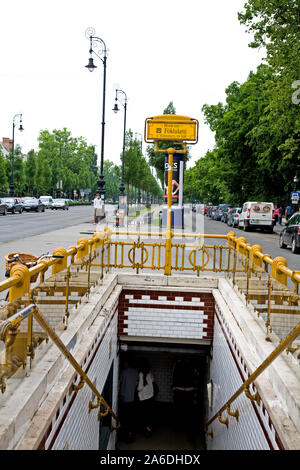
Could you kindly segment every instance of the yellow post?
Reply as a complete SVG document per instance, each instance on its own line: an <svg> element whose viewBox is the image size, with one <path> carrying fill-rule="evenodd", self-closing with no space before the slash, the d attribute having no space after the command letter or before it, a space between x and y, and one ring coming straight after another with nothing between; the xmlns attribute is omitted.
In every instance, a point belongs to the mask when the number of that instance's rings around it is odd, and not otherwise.
<svg viewBox="0 0 300 470"><path fill-rule="evenodd" d="M16 264L16 265L12 267L10 274L10 278L18 279L18 283L10 288L9 293L9 303L29 292L30 286L30 278L29 269L24 265L20 264Z"/></svg>
<svg viewBox="0 0 300 470"><path fill-rule="evenodd" d="M171 247L172 241L171 222L171 218L172 210L171 212L172 204L172 190L173 168L173 155L175 152L175 148L168 148L167 153L168 151L168 187L167 210L167 218L166 237L165 260L165 272L164 270L165 275L171 275Z"/></svg>

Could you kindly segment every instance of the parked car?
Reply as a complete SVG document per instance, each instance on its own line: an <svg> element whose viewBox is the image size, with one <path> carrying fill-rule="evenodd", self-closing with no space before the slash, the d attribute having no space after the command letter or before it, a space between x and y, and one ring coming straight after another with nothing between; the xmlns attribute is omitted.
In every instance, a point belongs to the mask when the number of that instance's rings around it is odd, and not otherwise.
<svg viewBox="0 0 300 470"><path fill-rule="evenodd" d="M16 197L4 197L6 198L2 198L2 200L7 206L7 211L12 213L13 214L14 214L19 211L20 215L23 211L23 205L21 199Z"/></svg>
<svg viewBox="0 0 300 470"><path fill-rule="evenodd" d="M57 210L58 209L68 210L69 209L69 205L67 200L65 199L54 199L53 201L52 208Z"/></svg>
<svg viewBox="0 0 300 470"><path fill-rule="evenodd" d="M239 217L239 227L245 231L258 228L266 230L272 234L275 223L274 207L273 203L269 202L244 202L241 213Z"/></svg>
<svg viewBox="0 0 300 470"><path fill-rule="evenodd" d="M225 223L227 223L227 219L229 210L234 206L231 204L222 204L221 207L222 212L221 215L221 221Z"/></svg>
<svg viewBox="0 0 300 470"><path fill-rule="evenodd" d="M40 198L39 198L43 204L44 204L46 208L50 208L52 209L53 202L53 198L51 196L43 195L45 196L40 196Z"/></svg>
<svg viewBox="0 0 300 470"><path fill-rule="evenodd" d="M300 253L300 212L295 212L290 218L283 228L280 234L279 244L280 248L286 248L289 244L293 253Z"/></svg>
<svg viewBox="0 0 300 470"><path fill-rule="evenodd" d="M223 204L223 203L218 205L213 217L214 220L219 220L223 221L224 215L224 213L227 213L229 207L233 207L232 206L231 204Z"/></svg>
<svg viewBox="0 0 300 470"><path fill-rule="evenodd" d="M220 220L220 217L218 211L218 206L215 206L212 211L212 217L211 215L212 220Z"/></svg>
<svg viewBox="0 0 300 470"><path fill-rule="evenodd" d="M4 215L4 217L7 213L7 206L5 202L3 202L0 198L0 213Z"/></svg>
<svg viewBox="0 0 300 470"><path fill-rule="evenodd" d="M40 199L35 198L31 197L24 197L26 198L22 198L23 206L25 211L30 212L28 211L45 212L46 205L42 203Z"/></svg>
<svg viewBox="0 0 300 470"><path fill-rule="evenodd" d="M213 214L216 208L216 206L208 206L207 211L207 216L210 218L214 217L213 216Z"/></svg>
<svg viewBox="0 0 300 470"><path fill-rule="evenodd" d="M241 212L241 208L240 207L237 207L229 209L227 219L227 225L233 227L238 227L239 221L239 216Z"/></svg>

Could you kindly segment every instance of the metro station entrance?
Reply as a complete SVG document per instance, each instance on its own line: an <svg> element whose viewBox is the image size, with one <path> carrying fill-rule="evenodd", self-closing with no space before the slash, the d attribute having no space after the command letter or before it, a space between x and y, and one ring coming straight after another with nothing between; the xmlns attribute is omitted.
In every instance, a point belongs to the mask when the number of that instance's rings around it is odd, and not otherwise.
<svg viewBox="0 0 300 470"><path fill-rule="evenodd" d="M145 435L140 425L139 403L136 399L134 415L131 417L134 421L134 431L132 440L128 440L121 430L118 435L117 450L205 450L204 426L207 404L206 386L209 367L209 347L204 345L169 343L154 343L128 341L120 343L120 365L125 355L132 366L138 369L140 361L146 359L150 365L152 373L159 389L158 393L154 400L153 405L152 433L149 437Z"/></svg>

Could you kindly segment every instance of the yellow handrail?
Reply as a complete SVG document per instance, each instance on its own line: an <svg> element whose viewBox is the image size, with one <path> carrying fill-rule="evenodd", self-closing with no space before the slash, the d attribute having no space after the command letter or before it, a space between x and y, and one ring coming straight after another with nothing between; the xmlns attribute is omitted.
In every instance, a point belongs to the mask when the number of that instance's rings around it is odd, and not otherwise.
<svg viewBox="0 0 300 470"><path fill-rule="evenodd" d="M204 266L204 262L199 266L189 258L191 266L184 266L183 261L181 266L178 265L179 247L183 250L182 256L184 259L184 250L194 247L196 252L208 246L200 244L200 240L210 239L214 238L227 240L229 248L232 248L253 263L263 267L267 273L269 265L272 271L271 276L284 285L287 286L287 278L290 278L294 285L294 292L298 294L300 279L300 271L295 271L289 268L285 258L279 257L273 259L269 254L264 254L259 245L249 245L244 237L236 237L233 231L225 235L194 233L177 234L170 230L162 232L152 232L124 231L105 229L104 232L95 233L92 238L86 239L82 238L78 240L78 244L66 250L59 248L55 250L64 250L64 262L60 259L53 259L41 261L35 266L28 270L29 279L38 273L42 276L51 266L54 273L58 272L67 267L66 260L71 257L71 264L74 263L75 255L79 259L84 257L98 246L103 245L110 247L115 245L115 261L110 263L110 251L108 254L108 260L106 264L102 262L102 267L113 267L118 268L129 267L138 269L164 269L165 274L169 275L173 269L183 271L188 271L193 270L199 272ZM164 236L166 241L159 243L124 242L111 240L111 235L125 235L140 236L144 235L153 237L160 236ZM124 263L124 245L136 247L143 250L142 257L142 263L139 264L134 261L129 264ZM0 291L13 288L20 284L22 276L26 274L26 270L19 270L14 274L12 273L10 278L4 281L0 282ZM193 244L181 243L180 245L172 243L172 239L178 236L186 239L191 238L198 239L198 243ZM221 258L219 260L219 266L217 266L215 257L218 252L214 251L214 264L213 269L206 270L222 271ZM116 254L118 246L122 246L122 258L121 263L117 264ZM158 246L158 253L159 259L158 266L154 264L154 248ZM171 255L172 249L176 251L176 260L175 267L171 265ZM153 246L152 257L148 256L145 248ZM164 263L160 262L162 246L165 250ZM146 258L152 259L151 265L146 265ZM221 256L222 251L217 244L214 249L219 251ZM16 295L22 291L17 289Z"/></svg>
<svg viewBox="0 0 300 470"><path fill-rule="evenodd" d="M212 422L221 417L223 412L230 410L230 406L244 391L248 398L254 401L260 402L260 398L258 394L252 395L249 390L249 387L266 369L300 334L300 322L296 326L287 336L271 353L262 363L248 378L231 397L218 411L212 418L210 418L206 424L205 429L206 433L212 435L211 431L208 431L208 426L212 424ZM238 417L238 413L236 413L236 419ZM232 415L231 413L228 414Z"/></svg>
<svg viewBox="0 0 300 470"><path fill-rule="evenodd" d="M0 323L0 339L5 342L6 345L12 345L16 338L16 331L22 320L29 317L32 314L36 320L43 329L46 332L73 367L79 374L81 378L81 386L73 386L74 391L78 391L86 383L97 397L97 404L89 403L89 411L95 408L99 408L98 417L99 419L109 413L110 413L118 425L112 429L117 429L120 425L119 419L108 404L90 379L61 340L48 323L35 303L29 305L8 319L7 321ZM101 405L103 405L106 411L103 414L101 410Z"/></svg>

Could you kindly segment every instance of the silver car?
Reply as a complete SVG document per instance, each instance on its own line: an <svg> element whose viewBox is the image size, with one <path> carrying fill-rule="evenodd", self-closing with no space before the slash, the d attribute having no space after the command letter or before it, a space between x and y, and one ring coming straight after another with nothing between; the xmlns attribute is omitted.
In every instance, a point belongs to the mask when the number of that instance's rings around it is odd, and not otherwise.
<svg viewBox="0 0 300 470"><path fill-rule="evenodd" d="M241 212L241 208L240 207L236 207L229 210L227 220L227 225L233 227L238 227L239 223L239 216Z"/></svg>
<svg viewBox="0 0 300 470"><path fill-rule="evenodd" d="M53 201L52 208L57 210L58 209L67 210L69 209L69 205L67 200L65 199L54 199Z"/></svg>

